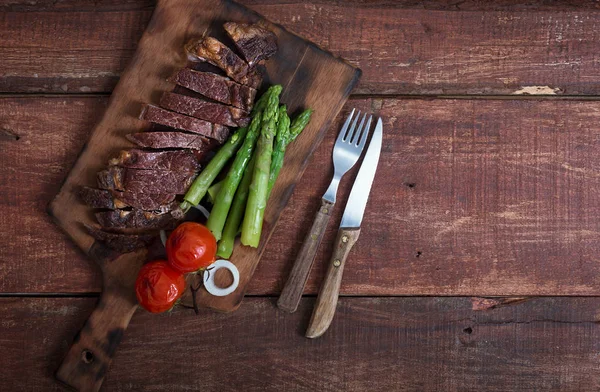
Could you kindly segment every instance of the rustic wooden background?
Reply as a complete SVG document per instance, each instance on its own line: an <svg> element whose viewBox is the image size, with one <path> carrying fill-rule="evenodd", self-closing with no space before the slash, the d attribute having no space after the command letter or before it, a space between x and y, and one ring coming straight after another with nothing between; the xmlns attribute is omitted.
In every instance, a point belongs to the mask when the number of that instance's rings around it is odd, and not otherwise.
<svg viewBox="0 0 600 392"><path fill-rule="evenodd" d="M380 168L360 239L348 260L337 317L324 337L313 341L302 338L330 249L323 246L299 311L293 315L282 314L273 306L331 174L330 157L337 123L321 145L287 207L239 312L225 315L205 311L198 317L184 309L160 316L136 313L105 381L104 390L308 391L419 390L548 390L597 391L600 387L600 283L600 101L600 3L596 1L432 1L246 0L242 3L363 68L363 79L346 106L378 111L385 119L385 139ZM153 0L0 0L0 295L0 390L62 390L52 377L72 339L93 308L101 287L99 272L54 225L45 211L105 107L110 93L131 56L153 10ZM323 243L331 242L342 212L339 207ZM342 182L341 199L347 196L354 171Z"/></svg>

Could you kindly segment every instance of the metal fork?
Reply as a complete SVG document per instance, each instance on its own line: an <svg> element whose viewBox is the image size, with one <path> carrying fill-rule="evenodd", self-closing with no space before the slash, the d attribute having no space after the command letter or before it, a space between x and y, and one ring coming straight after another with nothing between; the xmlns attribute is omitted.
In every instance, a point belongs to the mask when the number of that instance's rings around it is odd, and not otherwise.
<svg viewBox="0 0 600 392"><path fill-rule="evenodd" d="M335 202L338 186L341 179L357 162L365 146L371 123L372 116L363 115L359 125L357 126L360 115L360 111L354 116L355 110L354 108L344 123L334 146L333 153L334 176L327 190L322 198L321 207L316 216L311 228L306 237L278 301L278 307L284 311L293 312L297 309L299 303L319 246L321 242Z"/></svg>

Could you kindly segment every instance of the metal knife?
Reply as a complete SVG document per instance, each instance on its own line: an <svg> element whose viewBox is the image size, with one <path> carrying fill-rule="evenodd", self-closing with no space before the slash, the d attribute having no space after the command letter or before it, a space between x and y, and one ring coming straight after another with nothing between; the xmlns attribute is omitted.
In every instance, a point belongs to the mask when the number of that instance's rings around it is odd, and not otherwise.
<svg viewBox="0 0 600 392"><path fill-rule="evenodd" d="M306 334L307 338L317 338L325 332L333 319L339 295L344 266L351 249L359 237L361 224L379 160L382 144L382 120L379 118L365 156L347 202L338 233L333 254L323 283L320 289Z"/></svg>

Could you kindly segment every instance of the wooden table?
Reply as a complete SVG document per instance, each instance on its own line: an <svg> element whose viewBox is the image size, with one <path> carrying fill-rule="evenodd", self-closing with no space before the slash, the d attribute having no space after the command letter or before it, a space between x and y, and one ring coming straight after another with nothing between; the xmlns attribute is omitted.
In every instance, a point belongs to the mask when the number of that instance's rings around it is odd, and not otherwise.
<svg viewBox="0 0 600 392"><path fill-rule="evenodd" d="M382 160L359 240L349 259L336 318L325 336L314 341L302 338L330 249L322 247L299 310L293 316L279 312L274 304L331 174L330 155L339 118L316 154L284 213L240 310L230 314L202 313L199 318L185 308L157 317L138 311L126 333L102 388L107 391L148 390L262 391L467 390L598 390L600 386L600 284L600 60L600 12L597 1L528 1L524 6L512 1L316 1L305 3L276 0L245 0L246 5L362 68L363 78L347 106L378 110L386 122ZM0 0L0 263L0 390L61 391L53 376L72 339L93 308L102 285L98 271L54 225L45 211L105 108L112 89L131 56L154 8L151 0L59 1ZM338 208L323 243L331 243L342 211ZM341 199L346 198L354 171L342 182Z"/></svg>

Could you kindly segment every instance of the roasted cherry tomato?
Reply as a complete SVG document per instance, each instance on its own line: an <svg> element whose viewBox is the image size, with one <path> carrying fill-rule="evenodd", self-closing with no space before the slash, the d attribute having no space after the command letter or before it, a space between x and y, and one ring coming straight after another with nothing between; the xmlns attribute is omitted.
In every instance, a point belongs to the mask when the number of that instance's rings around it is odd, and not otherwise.
<svg viewBox="0 0 600 392"><path fill-rule="evenodd" d="M177 227L171 234L166 243L166 249L169 262L174 268L184 273L193 272L206 267L213 263L215 260L217 245L215 238L208 228L200 224L193 222L185 222Z"/></svg>
<svg viewBox="0 0 600 392"><path fill-rule="evenodd" d="M186 284L183 274L170 266L167 261L161 260L146 263L141 269L138 275L135 285L136 296L141 306L150 312L155 313L160 313L172 308L174 304L181 296L185 290Z"/></svg>

